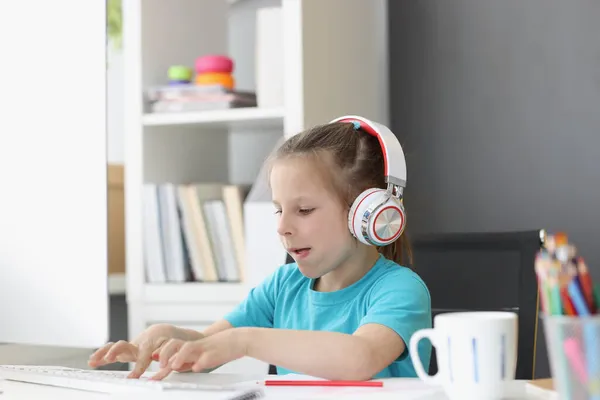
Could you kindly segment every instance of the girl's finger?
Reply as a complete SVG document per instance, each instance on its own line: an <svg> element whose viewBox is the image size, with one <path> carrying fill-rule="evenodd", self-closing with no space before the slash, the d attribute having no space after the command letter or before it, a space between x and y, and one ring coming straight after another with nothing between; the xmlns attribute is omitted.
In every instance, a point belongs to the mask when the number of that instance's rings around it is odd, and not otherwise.
<svg viewBox="0 0 600 400"><path fill-rule="evenodd" d="M179 339L174 339L169 337L165 337L163 336L156 339L155 340L154 345L153 345L155 350L159 350L161 348L167 343L172 340L177 340Z"/></svg>
<svg viewBox="0 0 600 400"><path fill-rule="evenodd" d="M152 360L155 361L159 361L160 357L160 353L164 346L171 340L167 338L160 338L156 344L156 347L152 354Z"/></svg>
<svg viewBox="0 0 600 400"><path fill-rule="evenodd" d="M184 363L177 371L177 372L181 372L190 371L193 365L193 363Z"/></svg>
<svg viewBox="0 0 600 400"><path fill-rule="evenodd" d="M161 350L157 349L158 355L158 359L160 362L160 367L162 368L166 367L170 364L170 360L173 356L175 354L180 350L184 343L183 341L174 339L175 340L170 340L162 345L160 349Z"/></svg>
<svg viewBox="0 0 600 400"><path fill-rule="evenodd" d="M172 371L172 370L169 366L162 368L155 374L151 377L148 379L153 380L161 380L168 376Z"/></svg>
<svg viewBox="0 0 600 400"><path fill-rule="evenodd" d="M138 352L133 350L134 349L126 349L128 350L122 352L116 356L113 360L113 362L119 362L123 363L130 362L135 362L139 359Z"/></svg>
<svg viewBox="0 0 600 400"><path fill-rule="evenodd" d="M143 373L147 370L152 360L151 361L152 348L152 344L146 342L141 344L135 366L128 376L128 378L137 378L141 377Z"/></svg>
<svg viewBox="0 0 600 400"><path fill-rule="evenodd" d="M104 358L106 354L114 344L113 342L109 342L106 344L98 349L89 357L88 364L93 367L103 365L104 363Z"/></svg>
<svg viewBox="0 0 600 400"><path fill-rule="evenodd" d="M206 369L209 369L217 365L215 363L215 358L216 354L209 351L207 352L203 352L197 359L192 366L192 372L200 372Z"/></svg>
<svg viewBox="0 0 600 400"><path fill-rule="evenodd" d="M201 346L197 343L189 342L185 342L181 347L177 353L175 353L169 363L169 364L173 370L178 370L182 368L184 364L189 363L193 364L197 359L200 354L202 354L202 350Z"/></svg>
<svg viewBox="0 0 600 400"><path fill-rule="evenodd" d="M113 345L105 355L104 360L109 363L117 362L117 356L122 355L126 355L126 359L129 360L130 358L134 358L130 361L135 361L135 357L137 356L137 347L126 341L120 340Z"/></svg>
<svg viewBox="0 0 600 400"><path fill-rule="evenodd" d="M200 356L197 361L193 364L192 369L193 372L200 372L205 369L205 358L204 356Z"/></svg>
<svg viewBox="0 0 600 400"><path fill-rule="evenodd" d="M185 362L182 366L176 369L170 367L174 370L178 372L182 372L191 370L192 366L193 366L194 362ZM174 359L176 358L177 354L176 354L168 361L168 365L171 366Z"/></svg>
<svg viewBox="0 0 600 400"><path fill-rule="evenodd" d="M173 369L168 366L162 368L154 375L150 378L148 379L153 380L161 380L167 377L170 373L174 371ZM192 363L185 363L182 367L175 371L179 372L183 372L191 370L192 366Z"/></svg>

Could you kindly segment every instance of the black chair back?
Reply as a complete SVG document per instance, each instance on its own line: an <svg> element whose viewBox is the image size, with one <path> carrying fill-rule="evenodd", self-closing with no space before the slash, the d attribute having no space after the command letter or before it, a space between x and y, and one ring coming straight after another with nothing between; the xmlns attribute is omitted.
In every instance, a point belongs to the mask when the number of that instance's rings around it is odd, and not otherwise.
<svg viewBox="0 0 600 400"><path fill-rule="evenodd" d="M433 317L441 313L459 311L512 311L518 313L518 349L516 375L516 379L533 379L535 373L536 341L538 314L538 298L537 279L534 268L534 259L543 242L545 235L543 230L494 233L449 233L422 235L412 239L414 269L426 283L431 293ZM437 366L434 347L429 370L430 374L437 373Z"/></svg>

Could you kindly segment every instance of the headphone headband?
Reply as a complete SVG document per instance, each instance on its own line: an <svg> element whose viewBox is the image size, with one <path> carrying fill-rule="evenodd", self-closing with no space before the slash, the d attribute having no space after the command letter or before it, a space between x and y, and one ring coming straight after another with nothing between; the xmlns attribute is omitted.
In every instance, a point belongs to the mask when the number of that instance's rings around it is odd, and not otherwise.
<svg viewBox="0 0 600 400"><path fill-rule="evenodd" d="M392 133L390 129L383 125L369 120L360 116L348 115L334 119L329 123L339 122L358 123L361 130L377 138L382 149L384 160L384 171L386 183L389 183L403 187L406 187L406 165L404 152L396 136Z"/></svg>

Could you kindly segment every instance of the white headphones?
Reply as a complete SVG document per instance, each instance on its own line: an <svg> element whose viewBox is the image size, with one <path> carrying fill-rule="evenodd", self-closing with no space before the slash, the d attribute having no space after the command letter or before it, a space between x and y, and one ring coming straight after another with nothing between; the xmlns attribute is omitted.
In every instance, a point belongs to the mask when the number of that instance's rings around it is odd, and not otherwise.
<svg viewBox="0 0 600 400"><path fill-rule="evenodd" d="M400 237L406 227L406 217L402 199L404 189L406 185L406 164L403 150L395 135L385 126L359 116L349 115L334 119L330 123L339 122L353 123L356 129L377 137L383 152L385 181L388 189L376 188L369 188L362 192L354 201L350 209L348 217L348 224L350 232L361 242L368 245L383 246L392 243Z"/></svg>

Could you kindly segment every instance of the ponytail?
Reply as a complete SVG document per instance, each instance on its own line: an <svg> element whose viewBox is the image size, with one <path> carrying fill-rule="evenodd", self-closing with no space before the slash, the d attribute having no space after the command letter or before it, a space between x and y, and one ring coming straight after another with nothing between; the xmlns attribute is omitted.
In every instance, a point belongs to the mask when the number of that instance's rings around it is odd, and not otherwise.
<svg viewBox="0 0 600 400"><path fill-rule="evenodd" d="M406 233L403 233L399 239L389 245L385 246L378 247L378 250L385 258L395 262L400 265L408 267L413 269L413 257L412 248Z"/></svg>

